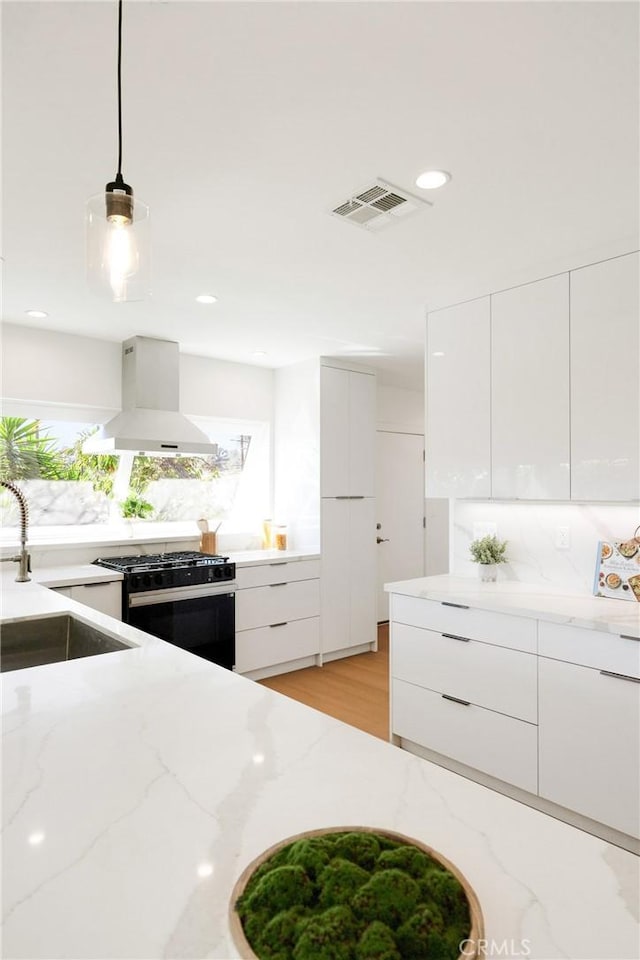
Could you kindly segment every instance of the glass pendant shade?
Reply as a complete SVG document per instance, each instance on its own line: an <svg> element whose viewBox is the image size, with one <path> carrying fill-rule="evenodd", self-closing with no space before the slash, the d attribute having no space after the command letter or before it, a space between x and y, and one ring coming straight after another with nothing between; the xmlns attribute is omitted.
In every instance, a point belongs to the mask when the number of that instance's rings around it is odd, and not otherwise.
<svg viewBox="0 0 640 960"><path fill-rule="evenodd" d="M145 299L151 293L149 207L131 195L124 195L117 191L107 191L90 198L86 204L87 275L90 287L97 295L115 302L138 301Z"/></svg>

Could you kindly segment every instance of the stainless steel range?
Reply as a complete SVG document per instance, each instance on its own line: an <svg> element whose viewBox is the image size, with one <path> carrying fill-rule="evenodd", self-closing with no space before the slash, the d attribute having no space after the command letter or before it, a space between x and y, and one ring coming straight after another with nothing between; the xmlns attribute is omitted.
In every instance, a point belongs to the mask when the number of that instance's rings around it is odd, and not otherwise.
<svg viewBox="0 0 640 960"><path fill-rule="evenodd" d="M235 666L235 565L227 557L188 551L181 551L144 556L133 556L97 559L94 564L124 573L122 616L123 621L199 656L230 669Z"/></svg>

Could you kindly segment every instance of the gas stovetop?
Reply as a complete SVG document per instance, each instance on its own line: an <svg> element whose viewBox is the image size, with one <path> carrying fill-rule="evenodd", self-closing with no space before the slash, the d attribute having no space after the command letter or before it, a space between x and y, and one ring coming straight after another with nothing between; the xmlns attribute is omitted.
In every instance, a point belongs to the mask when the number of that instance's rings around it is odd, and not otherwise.
<svg viewBox="0 0 640 960"><path fill-rule="evenodd" d="M230 563L228 557L207 554L191 551L179 551L151 555L99 558L93 562L97 565L123 573L125 594L187 586L227 583L235 579L235 563Z"/></svg>
<svg viewBox="0 0 640 960"><path fill-rule="evenodd" d="M161 570L170 570L187 567L202 567L218 565L227 563L229 558L224 556L207 554L191 551L178 551L157 554L108 558L99 558L93 563L125 573L136 573Z"/></svg>

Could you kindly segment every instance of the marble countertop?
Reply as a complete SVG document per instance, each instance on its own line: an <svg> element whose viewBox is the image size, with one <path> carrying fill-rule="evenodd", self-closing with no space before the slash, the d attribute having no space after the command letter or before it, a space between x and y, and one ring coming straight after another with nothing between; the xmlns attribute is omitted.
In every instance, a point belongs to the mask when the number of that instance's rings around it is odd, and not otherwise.
<svg viewBox="0 0 640 960"><path fill-rule="evenodd" d="M230 560L236 563L236 566L251 566L277 562L281 562L298 561L312 559L319 559L319 551L283 550L269 549L271 550L261 550L229 551L228 554Z"/></svg>
<svg viewBox="0 0 640 960"><path fill-rule="evenodd" d="M123 573L90 564L70 564L57 567L36 568L31 574L32 580L37 583L50 588L82 584L121 581L123 577Z"/></svg>
<svg viewBox="0 0 640 960"><path fill-rule="evenodd" d="M571 592L546 586L511 581L483 582L474 579L441 575L384 584L387 592L425 599L465 604L469 607L517 615L629 636L640 639L640 603L622 601Z"/></svg>
<svg viewBox="0 0 640 960"><path fill-rule="evenodd" d="M234 883L247 864L268 846L302 830L327 826L366 825L400 831L428 843L458 865L475 888L484 913L487 938L498 946L487 956L629 960L638 956L639 861L635 856L444 769L34 584L5 584L4 595L13 613L34 616L68 609L134 645L130 650L3 674L3 947L6 958L140 959L238 958L228 927L229 898Z"/></svg>

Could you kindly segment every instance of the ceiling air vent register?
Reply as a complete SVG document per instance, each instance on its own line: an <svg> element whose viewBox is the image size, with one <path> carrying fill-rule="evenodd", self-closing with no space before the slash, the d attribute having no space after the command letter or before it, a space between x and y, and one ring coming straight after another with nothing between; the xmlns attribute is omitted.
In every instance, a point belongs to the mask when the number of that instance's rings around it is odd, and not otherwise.
<svg viewBox="0 0 640 960"><path fill-rule="evenodd" d="M432 206L431 202L415 196L379 178L374 183L355 193L350 197L331 209L331 214L369 231L377 231L421 211L426 207Z"/></svg>

